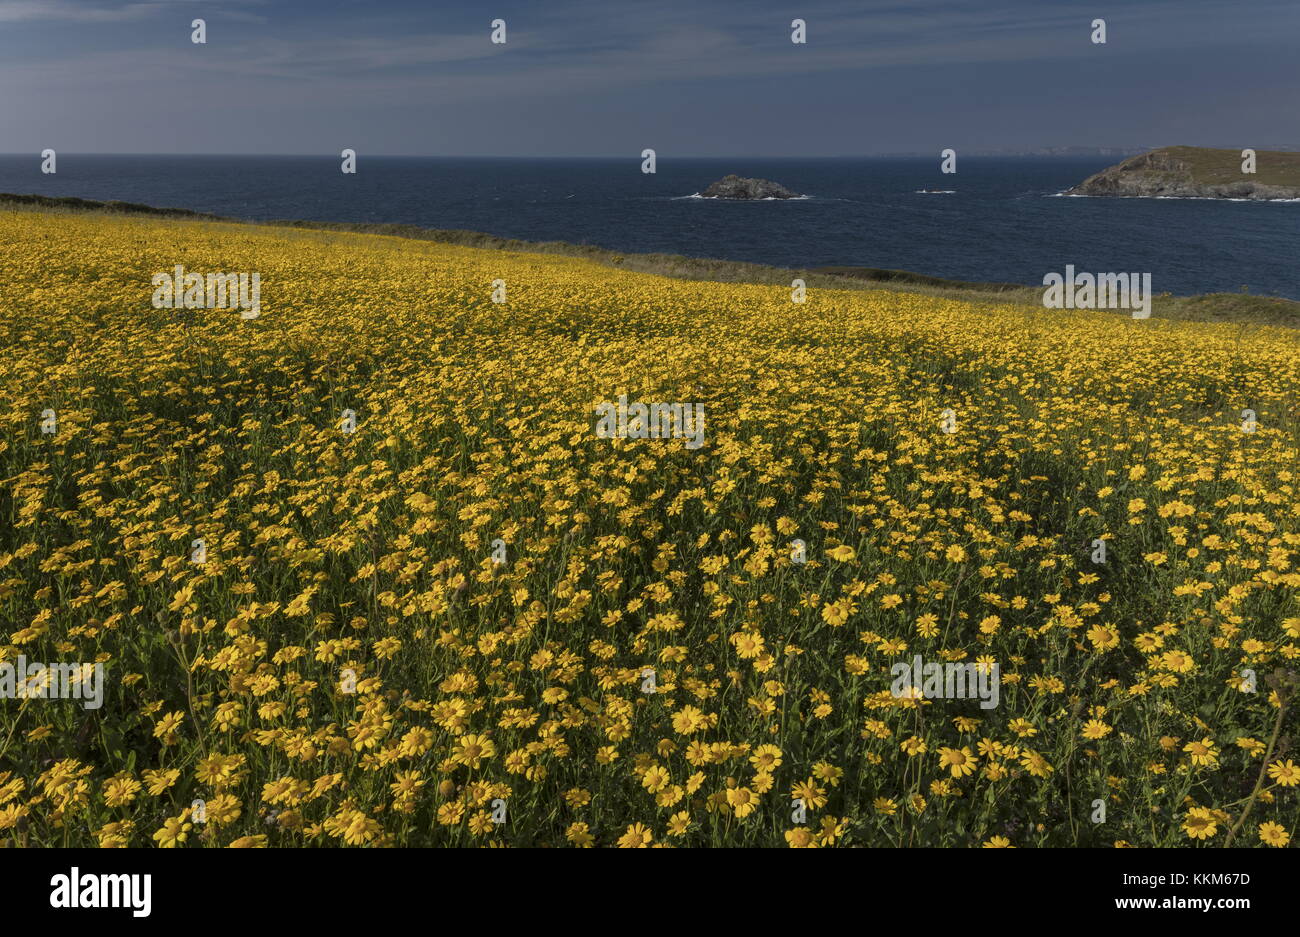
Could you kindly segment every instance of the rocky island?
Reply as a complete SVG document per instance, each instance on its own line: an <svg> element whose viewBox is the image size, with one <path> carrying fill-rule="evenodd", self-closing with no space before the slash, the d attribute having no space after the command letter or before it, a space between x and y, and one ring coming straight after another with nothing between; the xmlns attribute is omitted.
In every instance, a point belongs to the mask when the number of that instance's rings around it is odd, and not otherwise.
<svg viewBox="0 0 1300 937"><path fill-rule="evenodd" d="M740 200L753 200L774 198L779 199L800 198L799 194L791 191L779 184L768 180L751 178L743 178L734 174L729 174L722 179L711 184L701 193L701 197Z"/></svg>
<svg viewBox="0 0 1300 937"><path fill-rule="evenodd" d="M1157 149L1128 159L1092 176L1067 191L1067 195L1135 197L1216 198L1268 200L1300 198L1300 153L1256 150L1254 157L1255 173L1242 171L1249 163L1240 150L1176 146Z"/></svg>

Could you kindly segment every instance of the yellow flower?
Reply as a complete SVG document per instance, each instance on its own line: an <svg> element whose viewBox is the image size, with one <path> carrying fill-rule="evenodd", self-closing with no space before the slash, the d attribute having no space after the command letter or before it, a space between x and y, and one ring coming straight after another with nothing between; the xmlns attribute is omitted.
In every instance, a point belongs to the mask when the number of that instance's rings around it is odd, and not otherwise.
<svg viewBox="0 0 1300 937"><path fill-rule="evenodd" d="M1269 777L1282 787L1292 787L1300 783L1300 768L1290 759L1284 761L1280 760L1270 764L1267 770Z"/></svg>
<svg viewBox="0 0 1300 937"><path fill-rule="evenodd" d="M619 848L646 848L653 840L653 834L641 823L634 823L629 825L626 831L619 839L617 843Z"/></svg>
<svg viewBox="0 0 1300 937"><path fill-rule="evenodd" d="M783 762L781 749L771 744L763 744L758 746L750 756L750 763L759 771L771 771L780 766Z"/></svg>
<svg viewBox="0 0 1300 937"><path fill-rule="evenodd" d="M1086 722L1082 729L1081 735L1085 738L1094 740L1103 738L1111 733L1114 729L1102 721L1095 719L1091 719Z"/></svg>
<svg viewBox="0 0 1300 937"><path fill-rule="evenodd" d="M737 818L743 818L749 816L757 808L758 798L749 787L738 787L736 788L728 788L726 792L727 803L732 809Z"/></svg>
<svg viewBox="0 0 1300 937"><path fill-rule="evenodd" d="M1216 820L1209 808L1195 807L1188 810L1184 823L1183 828L1189 838L1203 840L1214 836L1217 832Z"/></svg>
<svg viewBox="0 0 1300 937"><path fill-rule="evenodd" d="M784 833L784 837L787 843L790 848L816 848L816 842L813 834L811 830L805 827L797 827Z"/></svg>
<svg viewBox="0 0 1300 937"><path fill-rule="evenodd" d="M163 848L173 848L185 842L192 827L191 823L185 821L183 817L173 817L165 819L163 827L153 833L152 838Z"/></svg>
<svg viewBox="0 0 1300 937"><path fill-rule="evenodd" d="M826 604L822 609L821 618L827 623L835 627L843 626L852 615L858 611L858 605L850 599L844 598L835 602Z"/></svg>
<svg viewBox="0 0 1300 937"><path fill-rule="evenodd" d="M667 771L663 768L656 765L647 769L642 777L642 784L645 789L651 793L656 793L662 790L668 786L671 780Z"/></svg>
<svg viewBox="0 0 1300 937"><path fill-rule="evenodd" d="M1183 751L1190 754L1193 765L1212 767L1217 765L1217 751L1212 738L1207 737L1199 741L1192 741L1183 747Z"/></svg>
<svg viewBox="0 0 1300 937"><path fill-rule="evenodd" d="M590 848L594 843L594 838L589 831L589 825L584 822L574 822L566 829L565 836L571 843L582 848Z"/></svg>
<svg viewBox="0 0 1300 937"><path fill-rule="evenodd" d="M974 772L977 759L968 747L957 749L942 747L938 750L940 758L940 766L949 768L953 778L959 779Z"/></svg>
<svg viewBox="0 0 1300 937"><path fill-rule="evenodd" d="M1286 846L1290 840L1290 835L1282 825L1271 821L1260 823L1258 830L1259 837L1262 842L1270 846L1280 848Z"/></svg>
<svg viewBox="0 0 1300 937"><path fill-rule="evenodd" d="M680 735L691 735L705 728L708 723L707 717L696 707L686 705L673 715L672 722L674 730Z"/></svg>
<svg viewBox="0 0 1300 937"><path fill-rule="evenodd" d="M177 730L184 717L182 712L177 711L165 715L155 726L153 733L154 737L160 739L164 745L170 745L177 744L179 740Z"/></svg>
<svg viewBox="0 0 1300 937"><path fill-rule="evenodd" d="M469 734L456 741L452 757L455 762L473 769L478 769L483 760L492 758L496 753L495 745L488 737L475 734Z"/></svg>
<svg viewBox="0 0 1300 937"><path fill-rule="evenodd" d="M255 834L241 837L234 840L229 844L229 848L267 848L267 836L263 834Z"/></svg>

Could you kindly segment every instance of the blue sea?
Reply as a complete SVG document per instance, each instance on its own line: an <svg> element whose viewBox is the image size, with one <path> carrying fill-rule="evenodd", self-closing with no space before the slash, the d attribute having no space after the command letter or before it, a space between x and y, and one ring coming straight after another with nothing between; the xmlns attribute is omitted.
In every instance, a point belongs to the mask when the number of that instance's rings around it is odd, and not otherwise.
<svg viewBox="0 0 1300 937"><path fill-rule="evenodd" d="M433 228L472 230L527 240L584 243L626 252L658 252L795 267L855 265L905 270L954 279L1041 285L1044 274L1073 265L1078 272L1150 272L1154 291L1181 294L1242 291L1300 299L1300 202L1090 198L1060 197L1059 193L1119 158L1041 157L959 157L957 174L942 175L936 158L742 159L677 159L661 154L655 174L641 173L641 159L566 159L359 157L356 175L342 174L337 157L82 156L59 153L57 175L41 174L37 155L0 156L0 191L127 201L245 218L404 223ZM729 172L772 179L808 198L740 203L691 197ZM921 190L952 190L947 194L922 194Z"/></svg>

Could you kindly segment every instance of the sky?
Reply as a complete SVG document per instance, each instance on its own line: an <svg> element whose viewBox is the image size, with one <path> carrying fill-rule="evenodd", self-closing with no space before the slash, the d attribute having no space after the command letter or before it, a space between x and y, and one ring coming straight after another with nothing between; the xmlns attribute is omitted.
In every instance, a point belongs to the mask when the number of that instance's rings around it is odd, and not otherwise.
<svg viewBox="0 0 1300 937"><path fill-rule="evenodd" d="M1080 147L1150 147L1176 144L1256 148L1300 144L1300 0L511 0L0 0L0 152L275 154L337 153L347 146L365 155L494 156L637 156L648 146L660 156L810 157ZM190 41L194 18L206 20L207 44ZM791 21L805 20L807 43L791 43ZM506 22L506 43L491 43L492 20ZM1090 41L1097 17L1106 20L1106 44Z"/></svg>

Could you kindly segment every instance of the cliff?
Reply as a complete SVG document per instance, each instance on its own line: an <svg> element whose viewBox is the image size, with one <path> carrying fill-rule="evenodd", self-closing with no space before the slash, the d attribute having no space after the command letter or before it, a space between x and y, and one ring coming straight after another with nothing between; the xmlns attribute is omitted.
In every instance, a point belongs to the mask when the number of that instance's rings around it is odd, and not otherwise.
<svg viewBox="0 0 1300 937"><path fill-rule="evenodd" d="M1067 191L1067 195L1136 197L1189 197L1267 200L1300 198L1300 153L1269 151L1256 151L1256 173L1242 173L1242 151L1179 146L1158 149L1129 159L1094 175Z"/></svg>

